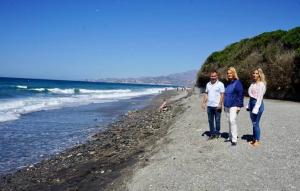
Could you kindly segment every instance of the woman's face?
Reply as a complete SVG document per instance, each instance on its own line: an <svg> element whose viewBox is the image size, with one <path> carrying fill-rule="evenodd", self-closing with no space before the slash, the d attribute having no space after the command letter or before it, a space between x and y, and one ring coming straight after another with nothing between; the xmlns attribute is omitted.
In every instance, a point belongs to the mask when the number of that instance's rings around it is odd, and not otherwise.
<svg viewBox="0 0 300 191"><path fill-rule="evenodd" d="M254 81L258 81L259 77L259 73L258 70L254 70L252 74L252 80Z"/></svg>
<svg viewBox="0 0 300 191"><path fill-rule="evenodd" d="M234 78L233 73L231 70L228 70L227 73L227 77L229 80L233 80L233 76Z"/></svg>

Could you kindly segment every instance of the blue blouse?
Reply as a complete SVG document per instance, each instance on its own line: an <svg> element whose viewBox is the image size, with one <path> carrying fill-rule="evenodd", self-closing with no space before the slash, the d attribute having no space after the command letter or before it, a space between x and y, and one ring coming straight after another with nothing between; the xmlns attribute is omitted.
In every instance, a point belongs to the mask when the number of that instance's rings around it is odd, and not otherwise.
<svg viewBox="0 0 300 191"><path fill-rule="evenodd" d="M224 107L242 107L244 106L243 101L243 87L241 82L239 81L241 80L234 80L229 83L231 84L228 84L225 90L224 97Z"/></svg>

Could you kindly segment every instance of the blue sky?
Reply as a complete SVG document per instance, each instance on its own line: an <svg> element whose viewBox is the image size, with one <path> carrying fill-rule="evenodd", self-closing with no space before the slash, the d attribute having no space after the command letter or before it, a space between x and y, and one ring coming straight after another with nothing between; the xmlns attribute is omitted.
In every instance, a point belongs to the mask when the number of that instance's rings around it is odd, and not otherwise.
<svg viewBox="0 0 300 191"><path fill-rule="evenodd" d="M209 54L214 51L223 49L227 45L245 38L254 36L263 32L280 29L287 30L300 25L300 0L291 1L237 0L102 0L0 0L0 76L78 80L111 77L126 77L155 76L187 71L193 69L199 69Z"/></svg>

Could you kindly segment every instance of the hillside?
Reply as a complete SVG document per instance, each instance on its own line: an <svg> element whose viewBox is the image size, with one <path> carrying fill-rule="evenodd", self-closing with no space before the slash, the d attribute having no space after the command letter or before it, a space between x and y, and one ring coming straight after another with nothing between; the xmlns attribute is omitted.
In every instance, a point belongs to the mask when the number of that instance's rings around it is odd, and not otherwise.
<svg viewBox="0 0 300 191"><path fill-rule="evenodd" d="M300 26L287 31L279 30L270 32L266 32L252 38L242 40L238 42L231 44L221 51L213 52L206 60L197 74L197 85L202 88L209 79L209 71L212 69L216 69L220 72L222 81L225 81L226 69L231 66L234 66L237 70L239 77L242 81L246 90L250 83L250 73L253 68L257 67L261 67L266 74L267 82L267 90L266 97L280 99L287 99L300 101Z"/></svg>
<svg viewBox="0 0 300 191"><path fill-rule="evenodd" d="M164 76L150 77L128 78L108 78L95 80L95 81L104 82L124 83L146 84L154 84L169 85L173 85L191 87L195 84L195 80L197 72L196 70L193 70L189 71L180 73L172 74Z"/></svg>

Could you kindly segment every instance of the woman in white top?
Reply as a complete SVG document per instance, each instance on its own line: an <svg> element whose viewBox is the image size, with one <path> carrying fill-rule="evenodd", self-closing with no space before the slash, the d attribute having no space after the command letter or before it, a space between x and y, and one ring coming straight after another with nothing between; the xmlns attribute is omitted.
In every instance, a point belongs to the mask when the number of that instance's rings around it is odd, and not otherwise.
<svg viewBox="0 0 300 191"><path fill-rule="evenodd" d="M250 142L251 145L255 147L259 145L260 137L260 127L259 125L260 119L264 110L264 108L263 97L266 91L266 85L265 76L261 68L258 68L253 71L252 76L252 82L248 90L248 95L249 93L250 98L247 111L248 110L250 113L250 117L252 122L253 128L253 141Z"/></svg>

